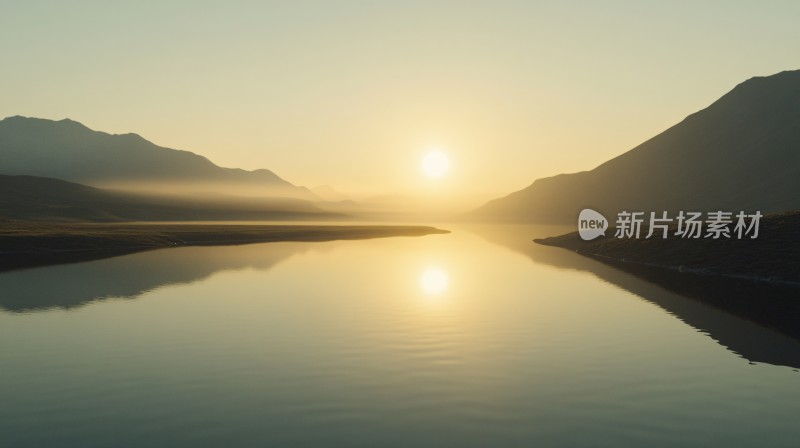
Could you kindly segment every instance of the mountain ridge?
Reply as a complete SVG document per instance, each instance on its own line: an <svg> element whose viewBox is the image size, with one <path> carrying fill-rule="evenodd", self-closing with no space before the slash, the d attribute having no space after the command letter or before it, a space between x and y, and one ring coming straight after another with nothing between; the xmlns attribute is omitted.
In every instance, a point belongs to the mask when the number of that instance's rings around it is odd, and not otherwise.
<svg viewBox="0 0 800 448"><path fill-rule="evenodd" d="M93 186L132 189L139 187L150 187L154 190L169 188L197 191L205 190L230 192L246 189L263 191L262 196L284 196L312 200L318 199L306 188L293 185L268 169L248 170L220 167L204 156L189 151L158 146L136 133L114 134L93 130L81 123L68 118L59 120L25 117L17 115L0 120L0 174L15 175L29 175L54 178Z"/></svg>
<svg viewBox="0 0 800 448"><path fill-rule="evenodd" d="M538 179L525 188L494 200L468 214L473 219L562 223L573 221L582 208L591 208L612 215L622 210L665 211L694 208L705 210L732 208L761 209L765 212L785 211L800 208L800 117L800 69L746 80L705 108L690 115L661 133L590 170Z"/></svg>

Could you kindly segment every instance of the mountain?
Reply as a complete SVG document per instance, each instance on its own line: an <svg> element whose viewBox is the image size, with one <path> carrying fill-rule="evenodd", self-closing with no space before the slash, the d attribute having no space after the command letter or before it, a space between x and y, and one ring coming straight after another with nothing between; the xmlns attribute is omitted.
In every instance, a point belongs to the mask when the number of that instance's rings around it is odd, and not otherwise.
<svg viewBox="0 0 800 448"><path fill-rule="evenodd" d="M251 171L219 167L204 157L190 152L160 147L135 134L114 135L91 130L80 123L67 119L58 121L14 116L0 121L0 174L13 175L29 175L61 179L93 186L156 192L211 192L260 196L282 196L313 200L318 199L307 188L294 186L267 169Z"/></svg>
<svg viewBox="0 0 800 448"><path fill-rule="evenodd" d="M321 185L310 189L314 194L324 201L333 202L338 202L343 201L350 200L350 198L343 194L339 192L330 185Z"/></svg>
<svg viewBox="0 0 800 448"><path fill-rule="evenodd" d="M220 195L212 196L199 195L191 196L158 196L109 191L56 179L30 176L14 176L0 175L0 220L73 221L180 221L245 220L295 220L338 219L341 215L324 211L305 201L288 198L246 198Z"/></svg>
<svg viewBox="0 0 800 448"><path fill-rule="evenodd" d="M722 211L759 210L765 213L800 209L800 70L783 72L770 76L753 78L742 83L705 109L691 115L676 125L625 153L589 171L538 179L529 187L488 203L468 215L474 219L559 223L574 222L581 208L593 208L612 218L620 211Z"/></svg>

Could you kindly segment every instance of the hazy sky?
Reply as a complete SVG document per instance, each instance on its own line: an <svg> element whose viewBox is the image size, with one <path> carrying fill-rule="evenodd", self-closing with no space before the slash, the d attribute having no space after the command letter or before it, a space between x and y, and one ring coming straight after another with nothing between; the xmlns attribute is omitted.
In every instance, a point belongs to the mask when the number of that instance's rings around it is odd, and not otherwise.
<svg viewBox="0 0 800 448"><path fill-rule="evenodd" d="M442 194L458 191L483 199L520 189L539 177L588 169L627 150L701 108L749 77L800 68L800 2L682 1L541 1L327 1L311 2L161 1L143 2L73 1L0 1L0 116L21 115L58 119L69 117L95 129L115 133L136 132L159 145L195 151L226 167L269 168L293 183L310 186L328 184L346 192L410 190ZM424 178L418 166L423 153L436 145L451 156L451 174L435 181Z"/></svg>

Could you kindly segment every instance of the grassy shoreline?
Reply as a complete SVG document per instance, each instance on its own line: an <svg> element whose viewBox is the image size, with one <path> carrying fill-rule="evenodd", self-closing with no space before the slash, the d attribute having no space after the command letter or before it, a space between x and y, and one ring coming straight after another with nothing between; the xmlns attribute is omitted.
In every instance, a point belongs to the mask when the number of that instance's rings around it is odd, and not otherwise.
<svg viewBox="0 0 800 448"><path fill-rule="evenodd" d="M421 236L431 234L449 233L449 231L427 226L357 225L305 225L195 224L63 223L2 222L0 226L0 271L91 260L161 248L188 246L230 245L284 241L309 242L379 238L399 236Z"/></svg>

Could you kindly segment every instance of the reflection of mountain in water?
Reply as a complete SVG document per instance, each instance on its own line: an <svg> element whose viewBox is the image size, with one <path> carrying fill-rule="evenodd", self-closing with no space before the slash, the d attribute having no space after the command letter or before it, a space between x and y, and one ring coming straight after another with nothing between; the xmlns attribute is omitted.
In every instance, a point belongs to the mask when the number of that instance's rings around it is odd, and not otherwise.
<svg viewBox="0 0 800 448"><path fill-rule="evenodd" d="M266 270L302 251L309 250L308 243L278 242L243 246L193 247L163 249L95 261L0 273L0 309L15 312L20 312L56 308L68 309L81 306L93 301L110 298L135 298L143 293L165 285L196 282L222 270L255 269Z"/></svg>
<svg viewBox="0 0 800 448"><path fill-rule="evenodd" d="M602 280L620 287L657 305L684 322L705 333L720 344L749 361L800 368L800 328L796 324L800 319L800 304L797 300L798 289L722 279L689 276L651 268L623 269L563 249L535 244L531 239L562 234L564 229L509 225L504 227L490 226L469 228L488 241L524 254L535 262L562 268L591 272Z"/></svg>

